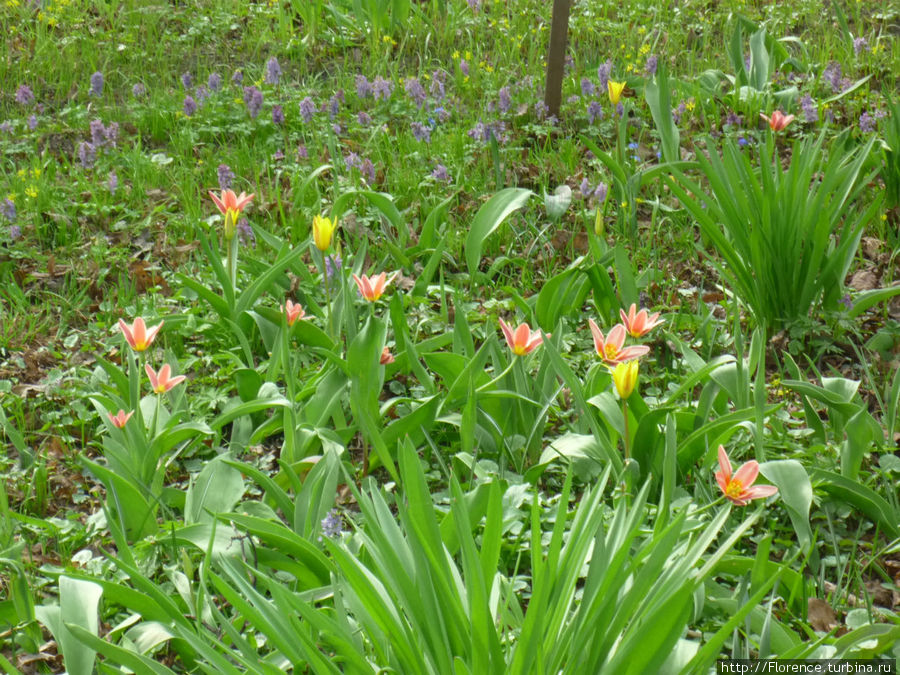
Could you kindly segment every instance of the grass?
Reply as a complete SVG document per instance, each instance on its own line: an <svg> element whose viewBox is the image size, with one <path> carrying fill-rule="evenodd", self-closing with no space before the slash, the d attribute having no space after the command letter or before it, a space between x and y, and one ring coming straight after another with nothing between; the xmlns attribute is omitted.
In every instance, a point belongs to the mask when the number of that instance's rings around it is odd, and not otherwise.
<svg viewBox="0 0 900 675"><path fill-rule="evenodd" d="M900 54L897 9L858 2L698 2L573 3L560 119L540 112L550 11L544 2L384 1L166 3L9 0L0 16L6 43L0 85L0 202L0 276L0 462L6 482L0 509L0 653L15 672L111 672L122 664L138 672L374 672L373 665L426 672L580 672L704 672L717 657L898 657L897 570L900 316L894 291L900 246L893 94ZM817 236L817 246L844 251L848 266L810 283L803 306L790 316L745 289L766 269L772 289L798 256L754 241L752 262L739 252L742 194L754 183L763 226L782 213L767 189L778 164L787 172L804 141L822 140L823 169L784 189L801 195L843 157L861 157L845 218ZM665 324L635 341L649 346L635 392L623 406L586 328L590 317L607 333L631 302L663 314ZM713 476L720 443L736 465L757 458L778 496L742 509L722 498ZM220 164L230 168L233 189L255 194L240 232L235 287L224 271L223 219L207 195L219 187ZM499 319L544 330L544 343L526 356L513 356L499 332ZM148 351L133 353L116 325L140 317L164 327ZM316 214L341 216L331 244L328 281L310 229ZM351 274L399 273L378 303L360 300ZM144 363L189 377L159 397L144 386ZM610 103L599 69L627 84L624 119ZM724 150L754 181L707 170ZM777 134L757 117L778 107L797 118ZM670 108L650 112L645 84L669 88ZM544 199L562 185L573 195L561 216L549 213ZM834 627L813 616L808 599L823 599L835 612ZM288 298L303 305L307 316L290 327L280 308ZM667 70L667 85L646 70L651 55ZM134 415L121 430L106 417L120 408ZM679 132L675 157L664 121L668 115ZM793 221L782 217L775 234L788 242ZM858 223L860 243L837 233ZM266 78L272 57L280 64L280 79ZM804 95L816 105L816 119L806 119ZM255 115L252 86L263 96Z"/></svg>

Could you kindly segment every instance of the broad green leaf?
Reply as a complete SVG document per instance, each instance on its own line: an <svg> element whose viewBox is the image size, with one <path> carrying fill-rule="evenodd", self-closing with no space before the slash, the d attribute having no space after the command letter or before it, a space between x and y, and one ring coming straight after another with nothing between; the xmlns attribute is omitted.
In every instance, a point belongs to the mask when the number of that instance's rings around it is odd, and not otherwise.
<svg viewBox="0 0 900 675"><path fill-rule="evenodd" d="M491 197L479 210L472 221L466 241L466 260L469 273L473 279L480 263L483 246L488 237L500 226L507 217L524 206L533 194L530 190L519 188L504 188Z"/></svg>
<svg viewBox="0 0 900 675"><path fill-rule="evenodd" d="M801 546L805 550L812 542L813 535L809 520L809 513L813 497L812 486L808 475L802 464L795 460L775 460L761 463L759 467L760 473L779 489L779 495L786 507Z"/></svg>
<svg viewBox="0 0 900 675"><path fill-rule="evenodd" d="M244 494L244 483L238 470L224 462L222 457L217 457L207 463L188 488L185 509L185 523L189 525L195 523L208 523L213 521L215 513L229 512Z"/></svg>

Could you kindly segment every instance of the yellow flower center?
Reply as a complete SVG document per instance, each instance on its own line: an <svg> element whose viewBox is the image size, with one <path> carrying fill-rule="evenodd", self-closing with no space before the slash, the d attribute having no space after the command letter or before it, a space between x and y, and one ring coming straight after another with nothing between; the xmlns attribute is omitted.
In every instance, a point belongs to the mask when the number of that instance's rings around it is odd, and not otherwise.
<svg viewBox="0 0 900 675"><path fill-rule="evenodd" d="M525 345L520 344L516 344L513 348L513 353L517 355L522 356L527 353Z"/></svg>
<svg viewBox="0 0 900 675"><path fill-rule="evenodd" d="M615 345L611 344L606 344L604 347L604 351L606 358L612 360L617 356L619 351Z"/></svg>
<svg viewBox="0 0 900 675"><path fill-rule="evenodd" d="M732 479L726 486L725 495L730 498L739 498L743 491L744 487L740 481Z"/></svg>

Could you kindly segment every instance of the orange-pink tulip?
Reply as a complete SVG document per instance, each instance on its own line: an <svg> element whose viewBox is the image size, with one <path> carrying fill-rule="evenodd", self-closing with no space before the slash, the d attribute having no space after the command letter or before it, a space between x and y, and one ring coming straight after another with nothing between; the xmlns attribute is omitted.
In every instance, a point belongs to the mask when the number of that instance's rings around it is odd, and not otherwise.
<svg viewBox="0 0 900 675"><path fill-rule="evenodd" d="M149 364L145 364L145 370L149 378L152 390L157 394L161 394L169 391L178 384L186 379L186 376L182 375L171 377L171 368L168 364L164 364L160 369L158 373L153 370Z"/></svg>
<svg viewBox="0 0 900 675"><path fill-rule="evenodd" d="M795 118L794 114L786 115L779 110L775 110L772 115L771 118L764 114L760 113L760 116L767 121L770 127L774 131L781 131L792 122Z"/></svg>
<svg viewBox="0 0 900 675"><path fill-rule="evenodd" d="M543 338L539 331L532 332L528 323L521 323L514 329L501 318L500 325L505 337L507 344L514 354L521 356L529 353L543 342Z"/></svg>
<svg viewBox="0 0 900 675"><path fill-rule="evenodd" d="M627 314L623 309L620 309L620 316L628 334L636 338L641 337L658 325L663 324L665 320L659 319L660 313L656 313L649 315L646 309L641 309L638 313L636 310L636 304L632 303Z"/></svg>
<svg viewBox="0 0 900 675"><path fill-rule="evenodd" d="M151 345L164 322L161 321L158 325L148 329L144 320L142 317L137 317L134 321L133 325L129 326L124 320L120 319L118 324L127 342L134 351L144 351Z"/></svg>
<svg viewBox="0 0 900 675"><path fill-rule="evenodd" d="M296 321L304 318L305 314L305 311L299 303L294 303L290 300L287 300L285 304L281 306L281 310L285 314L288 327L293 326Z"/></svg>
<svg viewBox="0 0 900 675"><path fill-rule="evenodd" d="M626 327L622 324L618 324L612 328L606 337L593 320L589 318L589 324L597 354L608 364L613 365L641 357L649 352L649 347L642 345L623 347L626 336Z"/></svg>
<svg viewBox="0 0 900 675"><path fill-rule="evenodd" d="M238 197L233 190L222 190L221 196L217 196L214 192L209 191L210 196L219 210L225 217L225 223L224 227L226 240L231 240L236 232L236 226L237 220L242 212L255 196L255 194L246 195L243 191Z"/></svg>
<svg viewBox="0 0 900 675"><path fill-rule="evenodd" d="M369 302L376 302L382 295L387 285L391 283L398 274L396 272L388 278L385 271L376 276L370 277L365 275L359 276L353 273L353 277L363 298Z"/></svg>
<svg viewBox="0 0 900 675"><path fill-rule="evenodd" d="M116 427L122 429L133 414L134 410L127 413L123 410L121 408L115 416L111 413L107 413L109 419L112 424Z"/></svg>
<svg viewBox="0 0 900 675"><path fill-rule="evenodd" d="M380 365L387 365L395 362L395 358L388 347L385 346L380 357Z"/></svg>
<svg viewBox="0 0 900 675"><path fill-rule="evenodd" d="M761 485L753 486L759 472L759 465L754 459L743 464L733 475L731 464L724 448L721 444L718 449L718 459L720 471L715 472L715 477L724 496L738 506L746 506L751 500L765 498L778 493L777 487L769 485Z"/></svg>

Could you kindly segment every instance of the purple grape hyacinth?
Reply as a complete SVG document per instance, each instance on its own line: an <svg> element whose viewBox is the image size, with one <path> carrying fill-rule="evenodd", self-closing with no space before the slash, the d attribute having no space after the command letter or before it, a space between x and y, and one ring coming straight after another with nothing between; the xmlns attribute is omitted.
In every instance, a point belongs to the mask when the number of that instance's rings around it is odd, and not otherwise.
<svg viewBox="0 0 900 675"><path fill-rule="evenodd" d="M431 173L432 177L436 180L442 182L450 182L450 177L447 168L442 163L438 163Z"/></svg>
<svg viewBox="0 0 900 675"><path fill-rule="evenodd" d="M10 199L6 197L0 205L0 212L10 223L14 222L17 216L16 208L14 202Z"/></svg>
<svg viewBox="0 0 900 675"><path fill-rule="evenodd" d="M217 177L219 186L221 191L224 191L232 188L233 182L235 176L233 172L227 164L222 163L217 168Z"/></svg>
<svg viewBox="0 0 900 675"><path fill-rule="evenodd" d="M188 95L184 97L183 106L183 113L188 117L192 117L196 113L197 109L197 104L195 100L192 96Z"/></svg>
<svg viewBox="0 0 900 675"><path fill-rule="evenodd" d="M511 106L511 101L510 90L508 86L504 86L499 90L498 95L499 100L498 104L499 110L503 113L508 112Z"/></svg>
<svg viewBox="0 0 900 675"><path fill-rule="evenodd" d="M311 97L307 96L300 102L299 107L301 116L306 123L308 123L312 120L317 108Z"/></svg>
<svg viewBox="0 0 900 675"><path fill-rule="evenodd" d="M875 131L876 127L876 120L868 111L864 111L859 119L859 127L861 132L868 133Z"/></svg>
<svg viewBox="0 0 900 675"><path fill-rule="evenodd" d="M363 99L367 98L372 95L373 91L372 85L366 77L360 73L355 76L355 87L358 98Z"/></svg>
<svg viewBox="0 0 900 675"><path fill-rule="evenodd" d="M263 102L263 95L261 91L254 86L250 86L243 89L243 99L251 118L255 119L259 115Z"/></svg>
<svg viewBox="0 0 900 675"><path fill-rule="evenodd" d="M98 97L102 96L104 84L104 77L101 71L95 71L90 78L90 83L89 96Z"/></svg>
<svg viewBox="0 0 900 675"><path fill-rule="evenodd" d="M184 89L186 90L190 89L193 85L193 76L190 72L186 72L181 75L181 82Z"/></svg>
<svg viewBox="0 0 900 675"><path fill-rule="evenodd" d="M145 85L139 82L132 85L132 96L136 98L141 98L146 95L147 91Z"/></svg>
<svg viewBox="0 0 900 675"><path fill-rule="evenodd" d="M803 95L800 100L800 106L806 122L811 123L817 122L819 118L817 106L809 94L808 93Z"/></svg>
<svg viewBox="0 0 900 675"><path fill-rule="evenodd" d="M285 123L285 118L283 109L281 105L275 105L272 110L272 119L273 123L277 125L281 125Z"/></svg>
<svg viewBox="0 0 900 675"><path fill-rule="evenodd" d="M24 106L28 106L34 102L35 98L31 88L24 84L22 84L17 88L15 95L15 99L18 104Z"/></svg>
<svg viewBox="0 0 900 675"><path fill-rule="evenodd" d="M96 158L96 148L88 142L83 142L79 145L78 154L78 158L82 168L89 169L93 168Z"/></svg>
<svg viewBox="0 0 900 675"><path fill-rule="evenodd" d="M207 86L211 91L216 92L221 89L222 81L222 77L216 72L212 72L208 77L207 82Z"/></svg>
<svg viewBox="0 0 900 675"><path fill-rule="evenodd" d="M427 96L426 92L417 78L407 78L405 85L405 93L416 103L417 107L422 108L426 100Z"/></svg>
<svg viewBox="0 0 900 675"><path fill-rule="evenodd" d="M379 76L377 76L372 84L374 98L376 101L381 100L387 100L391 97L393 90L393 83Z"/></svg>
<svg viewBox="0 0 900 675"><path fill-rule="evenodd" d="M279 63L276 57L272 56L266 63L266 68L265 83L272 85L277 85L279 82L282 75L282 71Z"/></svg>
<svg viewBox="0 0 900 675"><path fill-rule="evenodd" d="M430 143L431 137L431 130L426 126L419 122L411 122L411 130L413 135L416 140L421 142Z"/></svg>

